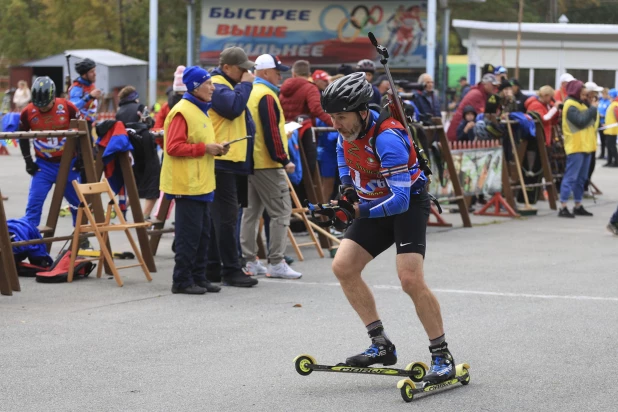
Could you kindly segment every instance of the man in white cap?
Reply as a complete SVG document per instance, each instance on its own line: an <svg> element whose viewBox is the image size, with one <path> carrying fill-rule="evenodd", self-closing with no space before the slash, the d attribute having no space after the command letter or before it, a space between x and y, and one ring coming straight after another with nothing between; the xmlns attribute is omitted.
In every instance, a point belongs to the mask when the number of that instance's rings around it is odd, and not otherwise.
<svg viewBox="0 0 618 412"><path fill-rule="evenodd" d="M247 263L246 270L250 275L265 274L270 277L296 279L301 277L301 273L297 272L290 268L284 259L284 254L287 241L287 229L289 225L292 209L290 195L285 173L294 173L295 165L289 159L287 151L288 140L285 130L285 117L278 96L281 72L288 71L289 67L282 64L277 55L263 54L255 60L256 77L247 106L254 120L256 128L253 159L254 163L254 174L248 177L248 207L244 209L242 218L240 240L243 257ZM270 218L269 264L267 270L257 259L257 233L260 219L265 208Z"/></svg>
<svg viewBox="0 0 618 412"><path fill-rule="evenodd" d="M559 80L560 86L555 92L554 97L556 104L560 103L565 101L568 96L566 89L566 85L571 81L576 80L570 73L565 73L560 76Z"/></svg>

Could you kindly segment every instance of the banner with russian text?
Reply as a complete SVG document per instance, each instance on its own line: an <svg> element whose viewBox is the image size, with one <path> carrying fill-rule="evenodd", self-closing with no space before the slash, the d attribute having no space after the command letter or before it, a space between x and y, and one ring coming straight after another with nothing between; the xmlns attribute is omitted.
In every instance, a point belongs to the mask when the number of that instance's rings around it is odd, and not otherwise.
<svg viewBox="0 0 618 412"><path fill-rule="evenodd" d="M391 57L389 62L392 67L424 67L426 58L426 1L387 1L355 2L351 1L335 3L327 1L267 1L261 2L233 0L203 0L201 25L200 60L204 65L217 65L220 52L227 47L235 46L242 47L252 60L264 53L276 55L285 63L292 63L301 58L317 65L327 65L354 64L363 59L378 61L376 51L367 38L367 33L371 31L389 50Z"/></svg>

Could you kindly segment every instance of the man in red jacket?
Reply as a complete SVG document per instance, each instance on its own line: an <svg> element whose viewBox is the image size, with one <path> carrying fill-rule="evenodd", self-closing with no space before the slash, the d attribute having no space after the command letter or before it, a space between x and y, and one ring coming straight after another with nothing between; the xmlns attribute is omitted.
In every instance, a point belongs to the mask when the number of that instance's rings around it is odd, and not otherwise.
<svg viewBox="0 0 618 412"><path fill-rule="evenodd" d="M309 165L310 172L313 176L317 162L317 143L310 138L305 138L308 134L303 132L309 130L310 125L315 125L315 119L319 119L328 126L332 128L332 121L329 115L324 112L321 106L321 94L319 88L310 80L311 76L310 63L304 60L299 60L294 63L292 67L292 77L283 82L280 91L279 99L285 116L285 121L296 121L299 116L304 115L311 117L299 132L300 142L302 146ZM302 190L299 194L303 195Z"/></svg>
<svg viewBox="0 0 618 412"><path fill-rule="evenodd" d="M330 126L332 126L332 120L322 109L320 101L320 91L316 85L310 80L311 76L309 61L300 60L295 62L292 68L292 77L283 82L280 91L280 100L286 121L294 121L299 115L307 115L312 118L318 118Z"/></svg>
<svg viewBox="0 0 618 412"><path fill-rule="evenodd" d="M459 125L463 118L463 111L466 106L472 106L476 113L483 113L488 96L493 93L495 86L500 84L495 75L488 73L482 76L482 79L480 83L472 87L468 93L464 97L460 103L457 110L454 114L447 132L447 138L451 141L456 141L456 132Z"/></svg>

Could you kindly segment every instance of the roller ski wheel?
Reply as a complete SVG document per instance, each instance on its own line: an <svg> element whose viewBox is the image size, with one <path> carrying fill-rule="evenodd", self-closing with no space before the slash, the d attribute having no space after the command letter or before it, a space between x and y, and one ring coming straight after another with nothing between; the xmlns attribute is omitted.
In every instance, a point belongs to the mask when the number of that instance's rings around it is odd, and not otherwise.
<svg viewBox="0 0 618 412"><path fill-rule="evenodd" d="M66 207L61 208L59 212L59 217L63 217L70 216L71 214L69 206L64 206Z"/></svg>
<svg viewBox="0 0 618 412"><path fill-rule="evenodd" d="M390 376L398 376L405 377L410 381L420 382L426 374L428 369L427 365L421 362L410 363L405 369L400 369L388 367L361 367L348 365L344 363L340 363L336 365L321 365L310 355L303 354L298 356L294 360L295 368L298 373L303 376L307 376L313 372L326 372L347 373Z"/></svg>
<svg viewBox="0 0 618 412"><path fill-rule="evenodd" d="M405 370L410 372L409 376L413 382L422 382L426 375L429 369L427 365L421 362L417 362L415 363L411 363L406 366Z"/></svg>
<svg viewBox="0 0 618 412"><path fill-rule="evenodd" d="M308 365L314 365L317 363L315 359L309 355L299 355L294 359L295 367L296 371L302 376L307 376L314 371Z"/></svg>
<svg viewBox="0 0 618 412"><path fill-rule="evenodd" d="M433 392L440 389L452 386L460 382L464 386L469 384L470 380L470 376L469 371L470 365L464 363L456 366L456 373L454 377L439 383L427 383L427 382L415 384L411 379L403 379L398 382L397 387L400 391L402 399L406 402L411 402L414 398L415 395Z"/></svg>

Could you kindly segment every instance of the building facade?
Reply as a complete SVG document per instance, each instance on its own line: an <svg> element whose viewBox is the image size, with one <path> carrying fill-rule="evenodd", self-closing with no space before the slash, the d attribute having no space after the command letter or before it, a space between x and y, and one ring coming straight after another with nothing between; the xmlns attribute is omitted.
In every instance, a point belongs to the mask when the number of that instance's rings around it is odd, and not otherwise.
<svg viewBox="0 0 618 412"><path fill-rule="evenodd" d="M521 37L519 57L519 80L523 89L530 91L537 90L544 85L559 87L558 81L561 74L569 73L579 80L596 82L599 86L611 88L618 84L618 44L615 40L618 33L618 25L551 23L522 23L521 28ZM518 24L459 20L455 19L452 23L468 51L469 65L468 77L471 84L480 81L480 70L485 63L507 67L509 77L514 77L517 57L517 42Z"/></svg>

